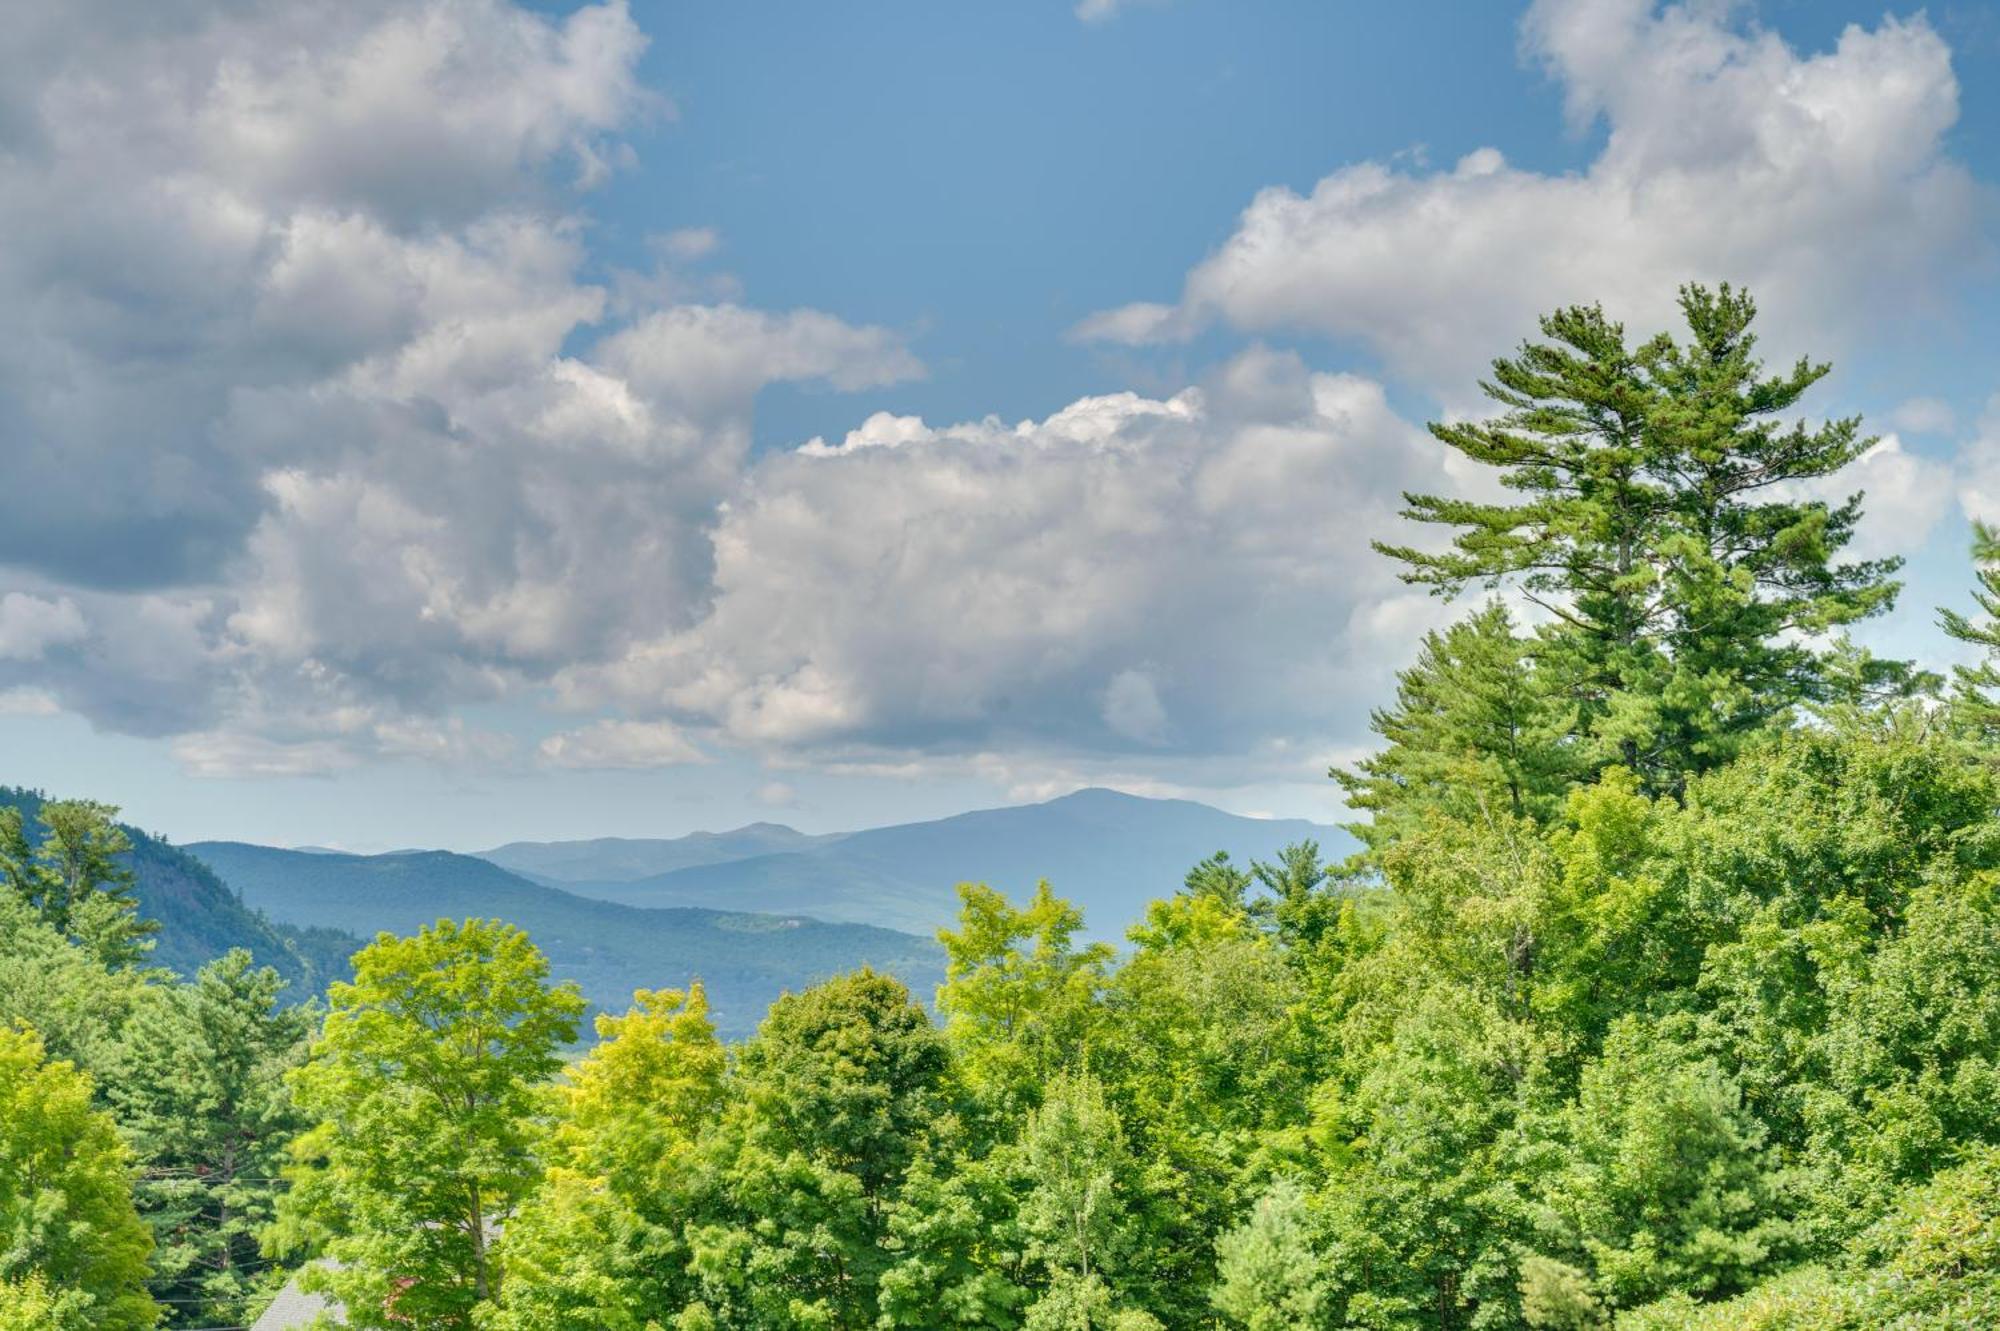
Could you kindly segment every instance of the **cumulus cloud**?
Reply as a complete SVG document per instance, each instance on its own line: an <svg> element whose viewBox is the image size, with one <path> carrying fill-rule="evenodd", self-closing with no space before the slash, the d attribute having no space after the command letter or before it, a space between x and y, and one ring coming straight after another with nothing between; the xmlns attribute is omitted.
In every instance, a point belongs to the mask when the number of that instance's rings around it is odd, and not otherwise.
<svg viewBox="0 0 2000 1331"><path fill-rule="evenodd" d="M666 721L641 722L604 720L583 728L549 736L538 746L542 760L550 766L573 769L647 769L708 761L705 754L676 726Z"/></svg>
<svg viewBox="0 0 2000 1331"><path fill-rule="evenodd" d="M858 389L920 372L896 335L807 310L776 313L707 302L685 284L633 287L618 300L580 277L587 260L576 199L626 157L618 133L667 106L635 79L644 39L621 0L550 18L504 0L368 0L321 8L195 2L108 27L82 12L46 6L0 38L0 294L17 316L0 346L0 412L10 417L9 484L0 490L0 565L19 588L0 622L0 665L63 646L29 681L98 723L142 734L182 734L182 760L202 773L327 770L363 753L465 761L499 752L493 742L437 719L459 703L512 696L566 663L609 656L700 614L713 562L706 531L743 470L752 399L768 383L813 380ZM659 252L680 263L714 251L712 231L664 236Z"/></svg>
<svg viewBox="0 0 2000 1331"><path fill-rule="evenodd" d="M632 72L644 41L619 0L552 21L500 0L365 0L334 6L242 5L192 0L110 23L82 6L40 6L0 38L0 230L0 297L14 314L0 350L0 407L10 419L9 485L0 491L0 560L97 586L171 585L216 574L263 510L261 441L234 428L233 399L273 387L301 387L353 360L395 348L424 314L423 238L502 212L538 213L556 181L598 173L614 153L606 136L649 104Z"/></svg>
<svg viewBox="0 0 2000 1331"><path fill-rule="evenodd" d="M1400 493L1474 483L1365 376L1314 371L1295 355L1252 346L1181 392L1094 394L1036 421L946 424L860 408L852 432L753 459L752 404L774 383L866 391L924 373L900 334L812 310L761 310L708 264L721 240L704 227L654 237L655 271L596 280L583 192L626 160L621 133L666 108L634 75L644 39L619 0L553 18L506 0L371 0L307 9L191 0L112 28L46 5L0 37L0 291L17 320L0 347L0 409L14 422L0 519L0 709L62 708L123 732L164 737L196 775L306 775L397 757L447 764L637 769L692 763L731 746L836 773L964 772L1025 798L1091 784L1204 797L1309 777L1345 752L1296 735L1354 736L1410 639L1458 611L1401 586L1367 541L1397 531ZM1608 126L1606 148L1582 175L1540 176L1483 149L1446 171L1362 163L1302 195L1267 190L1176 301L1107 311L1078 335L1132 344L1189 336L1208 323L1360 339L1397 371L1455 391L1553 301L1598 297L1645 325L1687 276L1746 279L1781 317L1837 331L1853 308L1902 309L1969 240L1979 193L1941 148L1957 99L1943 45L1921 20L1853 30L1819 56L1695 9L1543 2L1530 15L1527 46L1562 80L1574 120ZM1859 464L1872 550L1937 520L1944 473L1892 437ZM546 698L572 710L568 728L526 748L458 719L466 705ZM2000 510L1997 461L1958 476L1968 511ZM1951 428L1913 404L1901 429Z"/></svg>
<svg viewBox="0 0 2000 1331"><path fill-rule="evenodd" d="M1391 411L1379 384L1355 376L1312 373L1294 356L1252 348L1199 386L1163 400L1126 393L1081 399L1044 420L1008 425L993 419L934 429L913 417L874 416L837 446L820 441L759 464L716 528L713 609L695 626L637 645L616 662L566 670L558 682L574 705L650 710L709 726L731 741L795 752L902 751L971 753L1000 747L1198 753L1253 747L1261 738L1355 708L1348 683L1375 658L1342 634L1356 608L1394 589L1393 573L1366 543L1393 526L1399 490L1436 479L1438 446Z"/></svg>
<svg viewBox="0 0 2000 1331"><path fill-rule="evenodd" d="M1450 398L1468 395L1485 364L1532 332L1535 316L1565 302L1599 301L1642 334L1673 325L1672 295L1680 282L1729 280L1750 286L1771 313L1766 340L1792 354L1871 321L1920 312L1978 243L1980 213L1991 204L1945 147L1959 104L1947 46L1921 17L1846 29L1832 50L1804 55L1773 34L1738 23L1736 6L1655 5L1648 0L1538 0L1524 21L1524 48L1561 83L1573 124L1605 126L1604 148L1581 174L1545 174L1511 165L1497 148L1479 148L1443 171L1373 161L1339 168L1303 195L1279 186L1257 194L1222 247L1190 272L1178 303L1130 305L1086 320L1079 335L1127 343L1174 339L1216 320L1249 331L1297 330L1366 344L1395 371Z"/></svg>

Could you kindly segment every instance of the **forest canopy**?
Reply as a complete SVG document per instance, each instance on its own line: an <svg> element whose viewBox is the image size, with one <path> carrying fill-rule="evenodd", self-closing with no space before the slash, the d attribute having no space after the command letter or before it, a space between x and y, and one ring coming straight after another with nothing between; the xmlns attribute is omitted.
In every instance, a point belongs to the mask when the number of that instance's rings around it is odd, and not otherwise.
<svg viewBox="0 0 2000 1331"><path fill-rule="evenodd" d="M1046 883L1025 902L967 883L935 996L864 969L783 997L744 1043L721 1043L694 977L665 976L579 1044L584 1005L517 927L467 919L369 943L322 1006L282 1006L276 976L231 953L184 980L151 969L105 808L49 805L39 838L0 817L0 1327L241 1327L288 1275L340 1301L350 1326L508 1331L974 1328L1048 1331L1995 1326L2000 1315L2000 535L1977 533L1980 592L1942 625L1985 659L1940 677L1864 653L1842 635L1896 601L1895 562L1846 557L1862 502L1807 499L1870 445L1857 420L1801 425L1796 409L1826 366L1761 367L1746 293L1687 287L1684 335L1633 342L1594 306L1558 311L1486 384L1494 416L1433 427L1441 444L1492 470L1501 500L1410 495L1407 516L1443 542L1384 545L1412 582L1474 602L1428 639L1374 719L1377 752L1339 772L1364 848L1336 865L1305 843L1267 864L1203 860L1113 947L1083 942L1081 914Z"/></svg>

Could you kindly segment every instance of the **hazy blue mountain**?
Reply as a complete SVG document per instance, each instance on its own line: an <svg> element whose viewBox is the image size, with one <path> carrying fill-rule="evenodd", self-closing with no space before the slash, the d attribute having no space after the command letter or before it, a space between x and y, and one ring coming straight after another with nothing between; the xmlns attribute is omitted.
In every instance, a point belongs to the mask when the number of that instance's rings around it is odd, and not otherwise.
<svg viewBox="0 0 2000 1331"><path fill-rule="evenodd" d="M381 930L406 933L442 917L483 916L505 920L526 929L547 955L556 978L576 980L597 1005L622 1010L636 988L682 987L696 977L706 983L720 1027L729 1035L747 1034L778 994L866 963L899 976L926 1002L942 977L942 953L934 941L860 923L828 923L791 914L756 914L708 909L643 909L582 897L522 878L482 859L440 851L364 856L303 852L229 842L202 842L188 847L253 905L281 922L341 929L369 937Z"/></svg>
<svg viewBox="0 0 2000 1331"><path fill-rule="evenodd" d="M478 857L536 881L557 884L580 882L628 882L681 869L776 853L796 852L840 839L839 835L813 836L779 824L760 822L722 833L698 832L674 839L605 838L554 842L515 842L478 853Z"/></svg>
<svg viewBox="0 0 2000 1331"><path fill-rule="evenodd" d="M696 906L730 910L808 914L826 920L873 923L926 935L955 918L957 883L981 880L1020 899L1042 878L1084 909L1089 933L1117 940L1152 899L1172 893L1195 861L1221 850L1240 863L1273 858L1285 844L1315 839L1329 858L1344 858L1354 843L1341 829L1302 821L1243 818L1191 801L1144 798L1092 788L1040 804L977 811L939 820L860 831L809 847L681 868L635 881L572 883L569 890L617 902L651 907Z"/></svg>
<svg viewBox="0 0 2000 1331"><path fill-rule="evenodd" d="M190 977L203 964L237 947L249 951L259 964L273 967L288 981L287 1000L300 1001L324 990L326 984L347 974L346 959L359 944L352 936L321 930L299 930L274 922L243 902L208 866L186 851L129 825L122 825L134 846L125 860L136 876L136 896L141 914L161 924L149 962ZM0 787L0 806L20 808L31 839L37 837L36 815L45 797L40 791Z"/></svg>

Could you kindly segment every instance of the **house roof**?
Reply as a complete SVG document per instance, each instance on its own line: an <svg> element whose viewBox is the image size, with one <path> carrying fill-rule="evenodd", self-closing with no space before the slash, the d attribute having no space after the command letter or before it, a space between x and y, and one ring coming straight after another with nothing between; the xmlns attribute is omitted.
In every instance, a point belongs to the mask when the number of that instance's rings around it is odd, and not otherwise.
<svg viewBox="0 0 2000 1331"><path fill-rule="evenodd" d="M335 1325L345 1325L344 1309L325 1295L304 1293L299 1287L299 1277L295 1274L252 1326L250 1331L298 1331L311 1326L321 1313L330 1313Z"/></svg>

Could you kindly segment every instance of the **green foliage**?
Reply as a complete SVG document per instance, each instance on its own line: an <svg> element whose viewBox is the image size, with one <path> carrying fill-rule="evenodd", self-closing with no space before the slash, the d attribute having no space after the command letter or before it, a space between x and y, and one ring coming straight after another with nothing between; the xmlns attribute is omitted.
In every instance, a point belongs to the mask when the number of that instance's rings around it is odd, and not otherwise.
<svg viewBox="0 0 2000 1331"><path fill-rule="evenodd" d="M1304 1190L1293 1180L1282 1180L1260 1199L1242 1225L1224 1235L1217 1243L1218 1277L1211 1301L1230 1323L1247 1331L1314 1331L1326 1299L1325 1278L1313 1243Z"/></svg>
<svg viewBox="0 0 2000 1331"><path fill-rule="evenodd" d="M1385 740L1384 749L1349 768L1332 770L1352 810L1369 813L1370 819L1349 828L1376 851L1431 817L1442 815L1470 821L1529 817L1545 821L1558 810L1563 793L1582 768L1577 745L1571 741L1578 712L1531 640L1517 637L1506 609L1495 601L1447 630L1426 634L1416 663L1399 674L1396 706L1372 713L1373 730Z"/></svg>
<svg viewBox="0 0 2000 1331"><path fill-rule="evenodd" d="M49 1290L44 1280L38 1275L31 1275L22 1281L0 1280L0 1331L66 1331L77 1324L78 1312L65 1307Z"/></svg>
<svg viewBox="0 0 2000 1331"><path fill-rule="evenodd" d="M703 1304L719 1328L809 1328L862 1326L875 1319L884 1277L895 1263L888 1243L891 1218L906 1177L947 1115L948 1052L942 1037L898 981L864 970L779 999L739 1058L739 1095L709 1145L721 1198L713 1219L691 1231L692 1267L701 1279Z"/></svg>
<svg viewBox="0 0 2000 1331"><path fill-rule="evenodd" d="M1911 1331L1971 1331L2000 1323L2000 1152L1981 1148L1964 1163L1901 1198L1891 1210L1854 1241L1835 1264L1792 1271L1727 1302L1701 1306L1682 1293L1619 1319L1619 1331L1874 1331L1879 1327Z"/></svg>
<svg viewBox="0 0 2000 1331"><path fill-rule="evenodd" d="M119 1061L108 1087L110 1103L143 1162L136 1201L155 1236L152 1288L169 1312L165 1325L203 1327L246 1322L250 1306L269 1290L257 1237L273 1219L279 1176L293 1138L310 1125L294 1104L283 1078L303 1057L312 1011L279 1004L282 982L271 968L253 969L251 955L238 949L207 965L190 984L151 987L125 1029Z"/></svg>
<svg viewBox="0 0 2000 1331"><path fill-rule="evenodd" d="M1633 1306L1675 1289L1705 1296L1739 1290L1793 1249L1795 1236L1781 1217L1791 1210L1761 1125L1744 1107L1737 1083L1718 1064L1654 1025L1628 1016L1614 1025L1600 1057L1584 1069L1577 1097L1551 1124L1559 1139L1557 1165L1540 1186L1544 1241L1582 1255L1594 1276L1593 1287L1610 1306Z"/></svg>
<svg viewBox="0 0 2000 1331"><path fill-rule="evenodd" d="M157 1309L144 1287L151 1238L132 1205L132 1157L109 1115L93 1107L91 1080L66 1062L46 1060L41 1042L33 1034L0 1027L0 1282L14 1291L5 1297L20 1318L34 1305L53 1306L56 1324L101 1331L137 1331L154 1326Z"/></svg>
<svg viewBox="0 0 2000 1331"><path fill-rule="evenodd" d="M1537 1331L1590 1331L1606 1324L1605 1312L1587 1274L1574 1266L1537 1254L1530 1254L1522 1259L1520 1266L1520 1292L1522 1320Z"/></svg>
<svg viewBox="0 0 2000 1331"><path fill-rule="evenodd" d="M641 1331L656 1310L684 1303L694 1289L680 1225L696 1197L686 1184L699 1134L722 1102L725 1061L699 985L687 991L638 992L632 1009L623 1016L599 1015L595 1026L600 1043L554 1090L554 1128L542 1152L550 1162L545 1176L510 1219L497 1253L509 1276L499 1305L486 1310L480 1324L501 1331L553 1331L565 1328Z"/></svg>
<svg viewBox="0 0 2000 1331"><path fill-rule="evenodd" d="M1687 774L1717 767L1790 708L1826 697L1827 657L1809 638L1885 611L1894 601L1896 560L1837 563L1860 515L1859 495L1840 505L1779 496L1773 486L1833 476L1873 444L1852 418L1808 426L1780 423L1830 367L1801 361L1786 373L1764 378L1750 327L1756 310L1747 293L1683 287L1687 343L1661 334L1634 348L1598 307L1570 307L1541 320L1543 338L1496 362L1485 392L1502 410L1497 418L1431 426L1444 444L1497 472L1519 503L1408 495L1408 518L1455 529L1448 551L1378 545L1406 565L1406 578L1450 595L1472 583L1512 582L1554 620L1538 639L1536 673L1550 672L1577 707L1577 732L1592 765L1623 764L1650 790L1678 792ZM1885 679L1899 667L1878 663Z"/></svg>
<svg viewBox="0 0 2000 1331"><path fill-rule="evenodd" d="M1951 608L1940 609L1940 625L1948 636L1982 651L1982 660L1954 667L1952 701L1953 718L1986 744L2000 738L2000 701L1994 694L2000 687L2000 530L1981 522L1975 522L1973 549L1978 587L1973 597L1984 619L1978 622Z"/></svg>
<svg viewBox="0 0 2000 1331"><path fill-rule="evenodd" d="M103 808L58 808L43 833L0 819L0 1020L31 1022L106 1089L19 1034L0 1035L0 1318L73 1330L152 1321L130 1174L159 1239L150 1278L181 1319L238 1317L257 1279L245 1236L276 1208L269 1249L328 1257L303 1278L342 1297L356 1326L538 1331L1360 1331L1703 1331L1714 1328L1967 1328L2000 1325L2000 764L1993 761L2000 665L1965 670L1949 711L1894 697L1923 679L1839 640L1837 628L1888 606L1891 565L1837 563L1859 508L1773 498L1768 486L1827 478L1866 445L1853 422L1781 427L1821 367L1765 378L1752 359L1747 298L1687 289L1688 345L1660 337L1635 349L1593 308L1552 315L1543 343L1495 366L1500 419L1437 428L1445 442L1498 468L1519 503L1411 499L1413 515L1457 528L1448 551L1394 551L1439 590L1512 580L1548 618L1525 634L1495 604L1430 639L1376 723L1386 748L1341 777L1368 824L1365 856L1331 872L1309 842L1264 863L1203 858L1113 948L1083 944L1082 913L1043 884L1024 905L967 884L933 1023L900 982L865 968L781 997L746 1044L724 1048L704 988L637 992L631 1011L599 1018L595 1048L561 1067L582 1006L517 927L449 922L363 949L299 1067L310 1010L280 1008L277 977L238 952L179 984L118 944L120 847ZM446 860L504 909L548 907L520 882ZM565 945L606 949L631 911L537 916L592 924ZM358 893L395 894L407 865L333 866ZM2000 616L2000 537L1981 530L1981 610ZM1948 630L2000 652L2000 631L1947 615ZM283 1197L262 1185L305 1122Z"/></svg>
<svg viewBox="0 0 2000 1331"><path fill-rule="evenodd" d="M158 923L140 918L134 892L136 876L125 862L134 845L115 820L117 808L89 801L68 800L43 803L38 811L39 837L31 849L19 808L0 806L0 876L17 898L32 907L49 928L84 945L104 965L117 968L135 967L149 949Z"/></svg>
<svg viewBox="0 0 2000 1331"><path fill-rule="evenodd" d="M1074 941L1084 922L1080 913L1041 882L1026 908L1016 909L1001 894L984 885L960 884L958 892L962 905L959 929L938 934L947 956L946 980L938 993L938 1005L959 1058L962 1076L1004 1116L1012 1117L1036 1105L1050 1076L1081 1058L1096 1018L1095 1004L1108 973L1113 951L1102 943L1079 947Z"/></svg>
<svg viewBox="0 0 2000 1331"><path fill-rule="evenodd" d="M471 1327L475 1308L497 1293L502 1275L489 1250L490 1223L516 1207L541 1180L533 1145L537 1087L561 1067L555 1051L572 1040L585 1003L572 987L549 987L547 961L518 928L492 922L444 920L408 939L383 935L354 957L354 982L334 985L324 1026L307 1063L290 1076L299 1105L320 1122L294 1145L293 1187L280 1202L275 1246L320 1248L339 1264L313 1268L309 1281L341 1299L354 1326L389 1328L412 1321L434 1328Z"/></svg>
<svg viewBox="0 0 2000 1331"><path fill-rule="evenodd" d="M136 926L136 940L152 943L143 960L185 976L234 948L249 950L260 964L273 966L288 983L287 1001L300 1002L321 992L328 982L345 974L347 957L362 944L358 938L332 931L300 931L273 924L248 907L202 863L180 849L126 824L100 832L130 842L129 849L113 856L112 872L130 871L130 894L137 904L137 917L117 906L115 898L86 907L101 918L96 926ZM53 804L36 791L0 787L0 875L13 890L0 889L0 896L28 897L40 889L22 889L21 878L34 876L35 848L47 834L40 815ZM111 928L105 939L113 945L110 960L129 960L118 955L119 928ZM9 864L30 867L29 875L5 871ZM109 811L109 807L71 800L70 805Z"/></svg>

